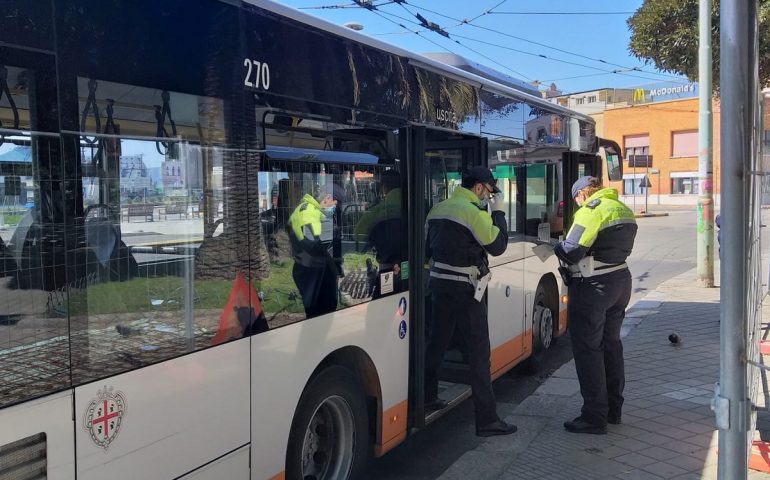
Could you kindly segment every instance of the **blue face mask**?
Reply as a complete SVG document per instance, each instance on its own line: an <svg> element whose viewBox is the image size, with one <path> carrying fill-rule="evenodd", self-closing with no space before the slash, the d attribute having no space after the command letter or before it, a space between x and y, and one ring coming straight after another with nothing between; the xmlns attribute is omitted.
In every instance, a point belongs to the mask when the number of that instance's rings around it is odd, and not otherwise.
<svg viewBox="0 0 770 480"><path fill-rule="evenodd" d="M332 218L335 212L336 208L336 206L332 206L330 207L321 208L323 213L327 218Z"/></svg>
<svg viewBox="0 0 770 480"><path fill-rule="evenodd" d="M485 197L485 198L480 199L479 204L482 209L487 209L488 205L488 198Z"/></svg>

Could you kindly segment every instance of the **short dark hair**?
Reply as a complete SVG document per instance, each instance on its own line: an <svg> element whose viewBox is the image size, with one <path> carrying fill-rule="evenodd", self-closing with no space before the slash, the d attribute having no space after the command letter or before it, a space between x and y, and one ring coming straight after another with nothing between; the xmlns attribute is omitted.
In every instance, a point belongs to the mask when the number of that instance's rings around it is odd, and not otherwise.
<svg viewBox="0 0 770 480"><path fill-rule="evenodd" d="M471 189L478 183L483 183L478 180L474 178L470 177L463 177L461 183L462 188Z"/></svg>

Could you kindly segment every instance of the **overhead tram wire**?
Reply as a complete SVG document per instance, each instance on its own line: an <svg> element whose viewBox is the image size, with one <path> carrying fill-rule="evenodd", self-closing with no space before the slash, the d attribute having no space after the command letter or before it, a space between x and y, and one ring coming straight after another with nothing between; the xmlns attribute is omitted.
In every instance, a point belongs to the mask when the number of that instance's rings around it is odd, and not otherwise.
<svg viewBox="0 0 770 480"><path fill-rule="evenodd" d="M337 9L360 8L367 8L367 6L355 2L350 4L328 5L324 5L305 7L298 7L299 10L306 10L329 9ZM396 3L395 0L388 0L381 3L377 4L372 3L371 6L376 7L384 6L392 3Z"/></svg>
<svg viewBox="0 0 770 480"><path fill-rule="evenodd" d="M493 7L487 10L468 21L468 23L471 23L486 15L493 13L493 10L498 7L505 3L506 3L507 0L502 0Z"/></svg>
<svg viewBox="0 0 770 480"><path fill-rule="evenodd" d="M538 57L544 59L572 65L600 71L604 74L618 74L641 79L656 81L661 81L660 79L652 78L639 75L634 75L626 73L627 72L634 71L644 73L644 71L637 67L611 70L603 69L601 68L551 57L544 55L513 48L507 46L484 41L470 37L463 36L453 33L453 37L460 38L471 41L527 55Z"/></svg>
<svg viewBox="0 0 770 480"><path fill-rule="evenodd" d="M421 34L431 32L438 33L464 48L523 78L528 79L528 77L460 42L452 38L446 30L458 27L466 24L478 28L522 41L601 63L621 67L622 70L605 70L595 67L518 49L459 35L452 34L456 37L524 54L562 63L603 71L604 73L594 75L617 74L646 80L659 81L664 80L625 73L633 71L672 78L680 81L688 81L681 76L644 70L640 67L629 67L569 51L471 23L476 20L486 15L501 13L492 11L508 0L502 0L493 7L470 19L461 20L426 8L411 4L404 0L390 0L378 4L370 3L366 0L354 0L355 4L345 5L334 5L304 8L363 8L379 13L381 18L385 18L380 14L388 15L424 28L424 30L412 30L401 24L386 18L390 22L400 26L404 31L383 33L374 35L389 35L413 33L450 53L455 53ZM427 12L458 22L456 25L443 28L406 8L404 4L408 4ZM392 3L396 3L408 13L416 17L421 22L419 23L377 8ZM585 76L567 77L563 79L581 78L593 75L583 75ZM623 12L607 12L619 14Z"/></svg>
<svg viewBox="0 0 770 480"><path fill-rule="evenodd" d="M563 80L567 80L605 75L619 73L624 73L634 71L640 71L635 68L630 69L618 70L603 72L605 73L597 73L581 75L551 79L542 80L542 83L554 82Z"/></svg>
<svg viewBox="0 0 770 480"><path fill-rule="evenodd" d="M382 10L377 11L387 15L395 17L405 22L424 27L429 30L433 31L440 30L439 34L448 38L459 45L504 68L526 79L527 77L462 43L457 40L456 38L472 41L528 55L572 65L601 71L607 74L617 74L645 80L660 81L659 79L647 77L639 75L632 75L620 70L608 70L592 66L546 56L546 55L529 52L518 49L455 34L450 35L443 29L434 24L428 24L426 20L420 16L421 24L414 21ZM623 69L629 71L635 71L644 72L639 68L633 68ZM413 13L405 7L401 5L409 14ZM426 23L422 23L424 19Z"/></svg>
<svg viewBox="0 0 770 480"><path fill-rule="evenodd" d="M507 66L480 52L462 43L458 40L452 38L442 29L443 34L435 30L441 29L436 24L434 28L429 27L424 23L418 23L404 17L380 10L376 10L376 13L384 14L395 17L406 22L425 27L434 32L444 36L458 45L472 52L519 77L531 82L532 78ZM425 39L431 41L425 36L421 35L417 30L412 32ZM394 23L407 30L412 31L403 25L391 20ZM442 46L440 47L442 48L450 53L456 53ZM440 46L440 45L432 41L430 42Z"/></svg>
<svg viewBox="0 0 770 480"><path fill-rule="evenodd" d="M505 15L630 15L636 12L522 12L503 12L497 11L495 12L490 12L490 14Z"/></svg>
<svg viewBox="0 0 770 480"><path fill-rule="evenodd" d="M453 21L458 22L457 24L446 28L447 30L461 26L466 25L487 31L517 40L532 44L589 60L626 69L634 68L623 65L592 57L563 49L514 35L509 34L505 32L475 24L471 22L486 15L497 13L488 11L470 20L465 20L443 14L427 8L409 3L404 0L402 0L396 3L406 3L420 10L434 14ZM643 73L647 73L664 77L676 78L682 80L681 76L643 70L637 70Z"/></svg>

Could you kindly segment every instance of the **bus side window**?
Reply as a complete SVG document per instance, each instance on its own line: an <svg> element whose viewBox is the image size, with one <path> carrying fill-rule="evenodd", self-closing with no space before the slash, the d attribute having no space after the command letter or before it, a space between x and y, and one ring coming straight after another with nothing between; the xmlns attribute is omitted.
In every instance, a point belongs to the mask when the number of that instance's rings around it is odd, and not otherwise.
<svg viewBox="0 0 770 480"><path fill-rule="evenodd" d="M70 271L77 271L79 278L65 285L69 296L51 308L70 318L73 338L73 377L76 384L150 364L253 333L258 319L240 329L228 328L239 321L240 312L232 312L233 320L223 313L234 289L248 276L250 255L259 260L259 255L249 251L246 176L246 159L226 144L225 100L86 78L78 78L79 112L90 112L83 119L84 129L79 136L71 136L80 157L83 215L82 225L77 228L82 255L72 260ZM97 127L94 105L102 118ZM251 304L235 305L248 310Z"/></svg>
<svg viewBox="0 0 770 480"><path fill-rule="evenodd" d="M266 248L270 258L270 274L257 280L257 287L269 328L275 328L372 300L407 288L400 275L401 262L406 260L405 233L403 211L402 179L393 159L389 157L388 148L395 140L386 132L375 134L369 131L359 137L351 127L306 119L293 119L269 113L265 118L266 153L258 176L260 220ZM344 136L334 137L335 130L345 130Z"/></svg>

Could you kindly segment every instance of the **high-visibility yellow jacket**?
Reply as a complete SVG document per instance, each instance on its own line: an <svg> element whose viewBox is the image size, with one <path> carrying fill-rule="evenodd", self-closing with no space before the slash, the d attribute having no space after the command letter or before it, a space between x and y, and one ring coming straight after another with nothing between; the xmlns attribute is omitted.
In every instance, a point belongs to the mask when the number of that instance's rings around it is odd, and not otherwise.
<svg viewBox="0 0 770 480"><path fill-rule="evenodd" d="M498 210L490 214L480 206L478 197L471 191L457 186L449 198L433 206L427 217L427 258L432 258L435 262L439 262L457 267L477 266L482 270L488 266L487 253L497 256L503 254L508 244L508 231L504 213ZM464 289L474 290L469 284L430 277L430 287L437 291Z"/></svg>
<svg viewBox="0 0 770 480"><path fill-rule="evenodd" d="M290 216L288 222L293 254L295 262L307 267L322 267L326 264L328 252L324 248L320 238L322 231L321 221L324 215L318 201L309 194L305 194Z"/></svg>
<svg viewBox="0 0 770 480"><path fill-rule="evenodd" d="M633 247L637 229L634 213L624 204L618 200L618 191L611 188L604 188L591 195L575 213L574 220L566 239L559 244L555 249L557 256L569 264L574 264L586 256L593 256L596 261L611 264L620 264L626 261Z"/></svg>

